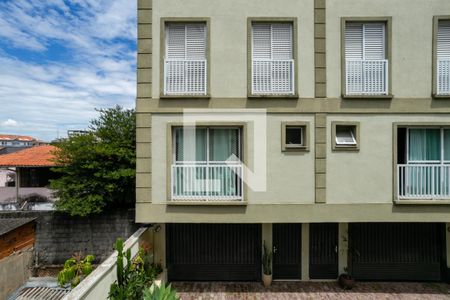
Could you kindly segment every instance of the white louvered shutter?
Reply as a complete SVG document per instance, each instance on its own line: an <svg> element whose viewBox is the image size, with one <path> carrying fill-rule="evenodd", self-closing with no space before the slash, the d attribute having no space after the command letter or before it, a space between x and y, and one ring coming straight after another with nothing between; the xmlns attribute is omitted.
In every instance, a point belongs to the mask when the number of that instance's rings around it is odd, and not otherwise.
<svg viewBox="0 0 450 300"><path fill-rule="evenodd" d="M363 24L357 23L347 23L345 33L345 59L363 59Z"/></svg>
<svg viewBox="0 0 450 300"><path fill-rule="evenodd" d="M363 25L364 45L364 59L369 60L378 60L385 59L385 23L368 23Z"/></svg>
<svg viewBox="0 0 450 300"><path fill-rule="evenodd" d="M201 60L206 59L206 31L205 24L199 23L192 24L186 24L186 60Z"/></svg>
<svg viewBox="0 0 450 300"><path fill-rule="evenodd" d="M374 60L385 59L385 24L381 23L369 23L365 24L357 23L347 23L345 33L345 55L346 59L357 59Z"/></svg>
<svg viewBox="0 0 450 300"><path fill-rule="evenodd" d="M439 21L438 27L437 46L437 55L439 59L450 59L450 21L444 20L446 21Z"/></svg>
<svg viewBox="0 0 450 300"><path fill-rule="evenodd" d="M254 94L293 94L293 39L292 24L288 23L276 23L272 24L266 23L254 23L252 26L252 56L253 62L252 85L252 90Z"/></svg>
<svg viewBox="0 0 450 300"><path fill-rule="evenodd" d="M185 59L185 24L180 24L175 23L171 24L166 24L166 59Z"/></svg>
<svg viewBox="0 0 450 300"><path fill-rule="evenodd" d="M450 95L450 20L442 20L438 22L437 45L437 60L438 58L437 67L437 93L443 95Z"/></svg>
<svg viewBox="0 0 450 300"><path fill-rule="evenodd" d="M281 23L277 24L272 24L272 59L277 60L287 60L292 59L292 24L286 23Z"/></svg>
<svg viewBox="0 0 450 300"><path fill-rule="evenodd" d="M172 23L166 25L165 87L165 94L206 94L206 25L203 23Z"/></svg>
<svg viewBox="0 0 450 300"><path fill-rule="evenodd" d="M253 59L258 60L271 59L271 24L253 24L252 30L253 36Z"/></svg>

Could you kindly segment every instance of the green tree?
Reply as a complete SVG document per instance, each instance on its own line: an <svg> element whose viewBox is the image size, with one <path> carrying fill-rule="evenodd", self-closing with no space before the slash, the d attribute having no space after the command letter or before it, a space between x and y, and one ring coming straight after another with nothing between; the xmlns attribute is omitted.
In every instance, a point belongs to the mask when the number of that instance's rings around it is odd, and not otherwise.
<svg viewBox="0 0 450 300"><path fill-rule="evenodd" d="M55 190L59 199L56 203L57 210L66 212L73 216L84 216L102 212L109 209L130 207L134 204L135 192L135 117L134 110L124 109L119 106L112 108L98 110L100 114L98 118L90 122L89 133L72 137L57 143L59 149L56 153L56 161L60 166L52 169L61 176L51 181L51 188Z"/></svg>

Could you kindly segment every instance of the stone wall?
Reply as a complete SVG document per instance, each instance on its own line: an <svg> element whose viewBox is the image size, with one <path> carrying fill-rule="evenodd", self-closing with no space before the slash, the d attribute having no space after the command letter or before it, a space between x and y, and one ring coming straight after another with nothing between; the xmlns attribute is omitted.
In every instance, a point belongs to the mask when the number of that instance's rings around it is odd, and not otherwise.
<svg viewBox="0 0 450 300"><path fill-rule="evenodd" d="M95 262L100 262L107 258L113 251L113 245L118 237L126 239L138 228L134 222L134 210L119 211L87 217L71 217L68 215L56 212L21 211L9 212L0 212L0 218L15 217L36 217L36 232L35 257L39 266L63 264L66 259L70 257L76 252L81 251L83 255L92 254L95 256Z"/></svg>

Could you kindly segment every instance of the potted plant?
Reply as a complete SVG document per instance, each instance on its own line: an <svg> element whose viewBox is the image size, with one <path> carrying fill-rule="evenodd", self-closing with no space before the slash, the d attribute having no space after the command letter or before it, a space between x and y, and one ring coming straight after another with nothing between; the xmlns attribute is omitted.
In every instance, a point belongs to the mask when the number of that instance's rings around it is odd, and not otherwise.
<svg viewBox="0 0 450 300"><path fill-rule="evenodd" d="M360 253L352 247L348 247L348 267L344 267L344 273L340 274L338 278L338 284L339 284L341 288L348 290L352 289L355 285L355 281L351 274L352 272L352 264L353 256L360 256Z"/></svg>
<svg viewBox="0 0 450 300"><path fill-rule="evenodd" d="M344 268L344 270L345 272L339 275L338 279L338 283L341 288L348 290L352 289L355 285L355 281L348 271L348 268Z"/></svg>
<svg viewBox="0 0 450 300"><path fill-rule="evenodd" d="M262 259L263 273L263 278L262 276L263 283L266 288L270 286L272 281L272 260L273 252L269 250L264 241L263 246L263 255Z"/></svg>

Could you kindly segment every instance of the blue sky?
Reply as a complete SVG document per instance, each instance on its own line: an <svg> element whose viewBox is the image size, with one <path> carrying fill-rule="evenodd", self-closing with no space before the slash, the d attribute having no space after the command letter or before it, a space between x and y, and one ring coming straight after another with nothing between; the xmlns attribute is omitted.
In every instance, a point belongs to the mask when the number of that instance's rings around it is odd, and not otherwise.
<svg viewBox="0 0 450 300"><path fill-rule="evenodd" d="M128 108L134 107L135 90L136 28L136 0L0 0L0 133L31 135L41 139L49 141L59 136L65 136L68 129L84 129L97 114L94 108L105 108L118 104Z"/></svg>

